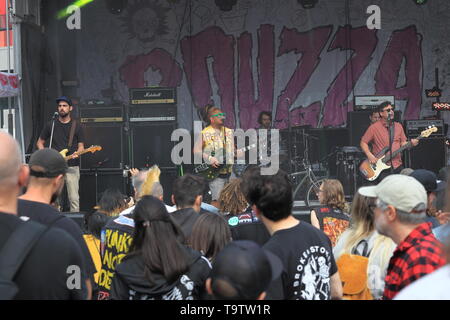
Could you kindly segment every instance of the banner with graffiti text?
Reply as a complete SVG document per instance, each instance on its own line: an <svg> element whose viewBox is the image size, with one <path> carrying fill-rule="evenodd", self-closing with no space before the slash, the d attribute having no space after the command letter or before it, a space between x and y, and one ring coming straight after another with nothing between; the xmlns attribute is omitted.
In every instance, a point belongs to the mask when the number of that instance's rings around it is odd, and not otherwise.
<svg viewBox="0 0 450 320"><path fill-rule="evenodd" d="M228 1L228 6L221 6L225 1L198 0L194 1L155 1L129 0L120 11L113 11L102 1L95 1L81 9L80 29L76 31L78 95L82 99L115 99L127 104L129 100L129 89L150 86L177 87L179 127L191 128L194 120L198 120L198 110L209 103L218 104L227 115L226 126L245 129L257 127L257 113L264 111L272 112L277 128L287 128L288 111L293 125L310 125L314 127L340 127L346 125L348 111L353 110L354 96L363 95L394 96L397 109L402 111L402 119L417 119L435 114L430 105L435 101L426 97L425 90L435 87L435 69L439 70L444 100L450 98L450 53L449 32L450 0L434 0L420 6L409 0L361 0L355 1L333 0L318 0L313 8L305 8L300 0L250 0Z"/></svg>

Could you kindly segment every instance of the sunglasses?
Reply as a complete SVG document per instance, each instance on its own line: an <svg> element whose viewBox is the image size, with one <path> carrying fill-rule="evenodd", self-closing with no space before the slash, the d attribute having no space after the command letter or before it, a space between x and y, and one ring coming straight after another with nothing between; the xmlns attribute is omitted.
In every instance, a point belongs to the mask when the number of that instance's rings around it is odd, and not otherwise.
<svg viewBox="0 0 450 320"><path fill-rule="evenodd" d="M210 116L213 117L220 117L218 116L222 117L226 117L226 113L217 113L217 114Z"/></svg>
<svg viewBox="0 0 450 320"><path fill-rule="evenodd" d="M395 110L395 108L389 108L387 109L386 109L382 112L390 112Z"/></svg>

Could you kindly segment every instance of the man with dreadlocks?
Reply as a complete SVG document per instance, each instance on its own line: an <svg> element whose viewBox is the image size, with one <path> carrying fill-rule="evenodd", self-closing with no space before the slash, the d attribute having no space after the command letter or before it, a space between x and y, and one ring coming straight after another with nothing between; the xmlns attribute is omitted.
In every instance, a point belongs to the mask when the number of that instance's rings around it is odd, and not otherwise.
<svg viewBox="0 0 450 320"><path fill-rule="evenodd" d="M241 184L242 180L239 178L237 179L233 179L221 190L219 198L219 210L225 217L231 230L233 240L252 240L262 245L270 238L270 234L264 225L256 216L247 202L245 197L241 190Z"/></svg>

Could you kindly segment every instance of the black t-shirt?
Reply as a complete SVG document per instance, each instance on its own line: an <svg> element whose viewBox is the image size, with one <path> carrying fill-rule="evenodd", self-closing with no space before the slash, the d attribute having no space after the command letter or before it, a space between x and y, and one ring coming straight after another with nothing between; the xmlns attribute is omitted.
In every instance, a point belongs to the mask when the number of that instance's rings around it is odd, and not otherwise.
<svg viewBox="0 0 450 320"><path fill-rule="evenodd" d="M73 154L72 153L78 150L78 143L84 142L84 131L78 120L76 126L76 127L71 147L68 148L68 146L73 119L67 123L62 123L56 118L53 135L52 148L58 151L58 152L64 149L70 149L67 155ZM51 132L52 126L52 121L48 121L40 135L40 138L46 141L46 146L48 146L50 141ZM79 166L79 158L78 158L67 161L69 166Z"/></svg>
<svg viewBox="0 0 450 320"><path fill-rule="evenodd" d="M62 229L69 234L77 243L81 251L84 262L84 267L91 280L93 280L93 276L97 271L86 243L83 237L83 234L78 224L71 219L63 215L53 207L44 203L19 199L18 202L18 215L22 217L27 217L36 222L46 225L52 224L54 220L60 217L53 225L54 227Z"/></svg>
<svg viewBox="0 0 450 320"><path fill-rule="evenodd" d="M267 299L279 299L290 300L294 299L307 300L327 300L331 299L330 277L337 272L337 268L333 254L331 244L328 238L323 232L309 224L304 222L301 222L292 228L276 231L264 246L267 249L279 257L282 262L284 270L279 278L272 283L267 293Z"/></svg>
<svg viewBox="0 0 450 320"><path fill-rule="evenodd" d="M85 281L79 281L80 289L69 289L67 283L71 283L76 284L76 280L72 280L71 276L75 276L75 272L70 271L69 266L79 266L81 279L85 278L82 255L80 250L75 241L65 232L57 228L50 228L36 243L33 248L24 261L13 280L20 290L14 299L19 300L79 300L86 299L87 293ZM19 225L23 223L35 224L38 228L38 223L31 221L25 222L16 215L0 213L0 251L8 240L10 236Z"/></svg>
<svg viewBox="0 0 450 320"><path fill-rule="evenodd" d="M249 211L241 214L227 217L226 218L231 231L233 241L234 240L251 240L256 242L261 246L265 244L269 239L270 235L267 229L264 225L256 216L250 209Z"/></svg>

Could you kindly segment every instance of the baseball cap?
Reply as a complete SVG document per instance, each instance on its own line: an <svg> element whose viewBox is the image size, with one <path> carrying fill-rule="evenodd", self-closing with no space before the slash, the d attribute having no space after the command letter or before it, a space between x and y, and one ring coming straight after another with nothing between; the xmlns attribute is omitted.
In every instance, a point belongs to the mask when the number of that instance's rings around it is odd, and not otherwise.
<svg viewBox="0 0 450 320"><path fill-rule="evenodd" d="M210 277L212 289L216 298L231 299L255 299L270 286L271 281L279 277L283 268L280 259L272 253L264 249L254 242L247 240L238 240L230 243L221 250L214 260Z"/></svg>
<svg viewBox="0 0 450 320"><path fill-rule="evenodd" d="M65 96L62 96L56 99L56 103L59 104L60 101L64 101L68 103L69 106L72 106L72 100L69 98Z"/></svg>
<svg viewBox="0 0 450 320"><path fill-rule="evenodd" d="M362 187L357 191L362 195L368 197L376 197L387 204L395 207L395 208L405 212L411 212L417 210L417 208L423 207L422 211L425 211L427 204L427 195L425 189L421 183L411 176L397 174L393 174L385 178L376 186Z"/></svg>
<svg viewBox="0 0 450 320"><path fill-rule="evenodd" d="M445 184L442 180L438 182L437 177L435 173L429 170L423 169L418 169L413 171L409 176L413 177L419 181L424 187L427 192L435 192L440 191L445 189Z"/></svg>
<svg viewBox="0 0 450 320"><path fill-rule="evenodd" d="M61 154L56 151L55 149L46 148L35 151L31 156L28 164L30 168L30 176L51 178L56 177L61 174L65 174L68 169L67 163Z"/></svg>

